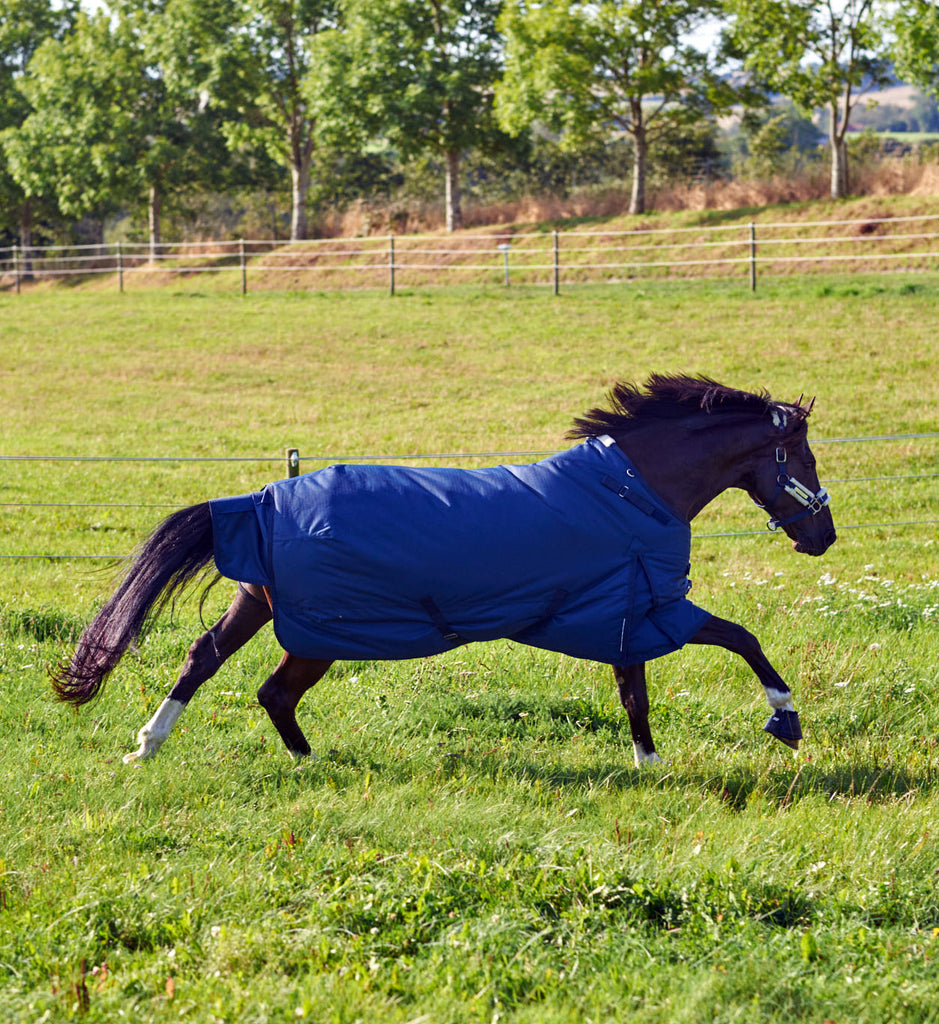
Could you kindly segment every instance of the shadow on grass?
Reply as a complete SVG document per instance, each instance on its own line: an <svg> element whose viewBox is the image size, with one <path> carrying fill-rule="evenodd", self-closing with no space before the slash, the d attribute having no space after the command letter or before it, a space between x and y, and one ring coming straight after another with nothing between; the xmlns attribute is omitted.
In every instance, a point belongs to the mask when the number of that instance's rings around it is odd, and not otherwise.
<svg viewBox="0 0 939 1024"><path fill-rule="evenodd" d="M607 760L584 767L571 766L552 759L536 760L530 753L494 748L487 749L475 739L457 751L439 743L440 751L428 755L426 751L414 757L382 758L360 751L328 750L318 759L299 763L265 764L263 774L257 776L247 761L242 761L242 783L250 790L304 790L324 784L337 791L361 786L365 772L392 785L422 781L429 785L489 779L494 787L513 779L527 787L535 786L544 791L559 791L573 797L592 792L689 792L720 801L729 811L742 812L751 804L775 805L782 811L804 800L821 797L828 801L864 801L872 805L889 804L914 794L925 796L935 791L939 780L931 772L921 773L870 763L824 767L804 765L797 768L749 769L737 767L725 773L708 774L667 764L638 768L628 762L625 752L622 760Z"/></svg>
<svg viewBox="0 0 939 1024"><path fill-rule="evenodd" d="M694 790L719 799L731 810L742 811L753 801L765 801L786 809L804 799L821 796L829 800L865 800L871 804L889 803L912 794L928 794L934 791L938 780L932 776L870 764L824 768L803 765L797 770L775 769L767 773L737 769L724 775L706 775L666 767L638 768L610 764L583 769L575 769L527 761L513 766L509 771L516 776L551 788L627 790L631 789Z"/></svg>

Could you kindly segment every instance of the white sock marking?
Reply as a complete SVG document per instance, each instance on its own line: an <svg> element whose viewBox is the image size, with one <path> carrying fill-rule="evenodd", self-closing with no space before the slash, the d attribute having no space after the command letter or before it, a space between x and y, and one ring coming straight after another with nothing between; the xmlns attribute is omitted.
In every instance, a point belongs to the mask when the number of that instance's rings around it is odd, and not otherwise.
<svg viewBox="0 0 939 1024"><path fill-rule="evenodd" d="M128 764L152 758L168 737L181 714L185 708L185 704L175 699L166 698L162 703L150 721L139 730L137 737L139 749L124 756L123 761Z"/></svg>
<svg viewBox="0 0 939 1024"><path fill-rule="evenodd" d="M790 691L781 691L768 687L764 687L767 699L770 706L773 710L795 711L792 701L792 695Z"/></svg>
<svg viewBox="0 0 939 1024"><path fill-rule="evenodd" d="M660 763L664 763L655 751L647 752L640 743L633 742L634 752L634 757L636 766L641 767L645 764Z"/></svg>

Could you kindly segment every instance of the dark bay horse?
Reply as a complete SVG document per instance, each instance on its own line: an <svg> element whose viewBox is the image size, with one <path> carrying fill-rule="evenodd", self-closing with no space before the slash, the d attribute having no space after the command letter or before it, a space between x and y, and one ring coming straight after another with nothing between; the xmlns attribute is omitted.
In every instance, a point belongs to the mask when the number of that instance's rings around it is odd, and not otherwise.
<svg viewBox="0 0 939 1024"><path fill-rule="evenodd" d="M611 664L632 734L636 764L659 760L649 727L645 662L689 643L718 645L744 657L764 688L772 713L765 730L794 749L802 734L789 689L748 629L699 609L687 599L691 520L716 496L732 486L743 490L772 516L767 526L786 532L798 553L821 556L836 539L827 493L820 485L806 434L811 404L775 402L768 394L733 390L705 377L654 375L642 386L619 382L610 392L610 406L578 417L568 436L584 443L536 464L472 470L339 466L270 485L259 493L198 504L169 516L140 547L119 587L83 633L72 657L53 677L58 697L77 706L92 700L130 645L181 590L201 579L206 587L223 574L239 583L232 604L217 623L193 643L173 689L138 735L139 749L123 758L128 763L155 755L198 688L269 621L286 653L257 695L290 752L300 757L312 752L295 718L299 701L336 660L427 656L470 641L501 637Z"/></svg>

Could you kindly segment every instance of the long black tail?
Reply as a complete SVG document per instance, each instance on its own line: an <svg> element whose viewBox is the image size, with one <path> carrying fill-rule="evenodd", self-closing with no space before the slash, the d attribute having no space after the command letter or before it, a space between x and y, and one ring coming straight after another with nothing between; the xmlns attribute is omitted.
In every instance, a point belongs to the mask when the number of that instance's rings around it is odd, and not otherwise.
<svg viewBox="0 0 939 1024"><path fill-rule="evenodd" d="M70 662L62 665L53 675L53 688L61 700L80 706L95 698L108 675L116 666L128 648L180 591L213 568L213 535L209 503L203 503L176 512L163 521L137 551L121 584L82 634Z"/></svg>

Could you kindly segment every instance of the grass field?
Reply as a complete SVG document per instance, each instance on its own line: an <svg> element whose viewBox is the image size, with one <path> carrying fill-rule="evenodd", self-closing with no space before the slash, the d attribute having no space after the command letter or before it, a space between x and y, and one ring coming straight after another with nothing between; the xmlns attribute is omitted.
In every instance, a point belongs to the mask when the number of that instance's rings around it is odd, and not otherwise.
<svg viewBox="0 0 939 1024"><path fill-rule="evenodd" d="M244 650L200 693L156 761L131 769L120 758L164 694L200 624L191 604L160 625L121 666L98 703L77 716L52 701L45 673L109 588L97 556L123 556L170 507L252 489L283 473L283 448L299 447L307 471L323 457L556 450L573 416L600 401L613 379L675 369L707 373L741 388L767 387L782 400L816 394L815 440L935 432L939 393L936 335L939 275L813 278L760 286L694 283L572 289L556 300L542 290L460 289L386 297L370 293L227 295L165 290L116 295L66 291L0 296L1 456L45 456L45 461L2 461L0 555L0 1018L6 1021L445 1022L484 1021L939 1021L938 674L937 437L814 445L841 539L821 561L796 555L784 539L761 533L764 517L739 493L723 496L694 523L694 599L752 629L795 692L807 739L796 755L762 733L767 711L760 687L739 659L693 647L651 665L652 726L667 764L637 771L608 668L503 643L467 648L431 661L339 665L301 705L301 720L319 759L295 766L253 697L279 653L269 633ZM224 607L231 590L215 588L205 618ZM80 458L165 457L171 461L76 461Z"/></svg>

